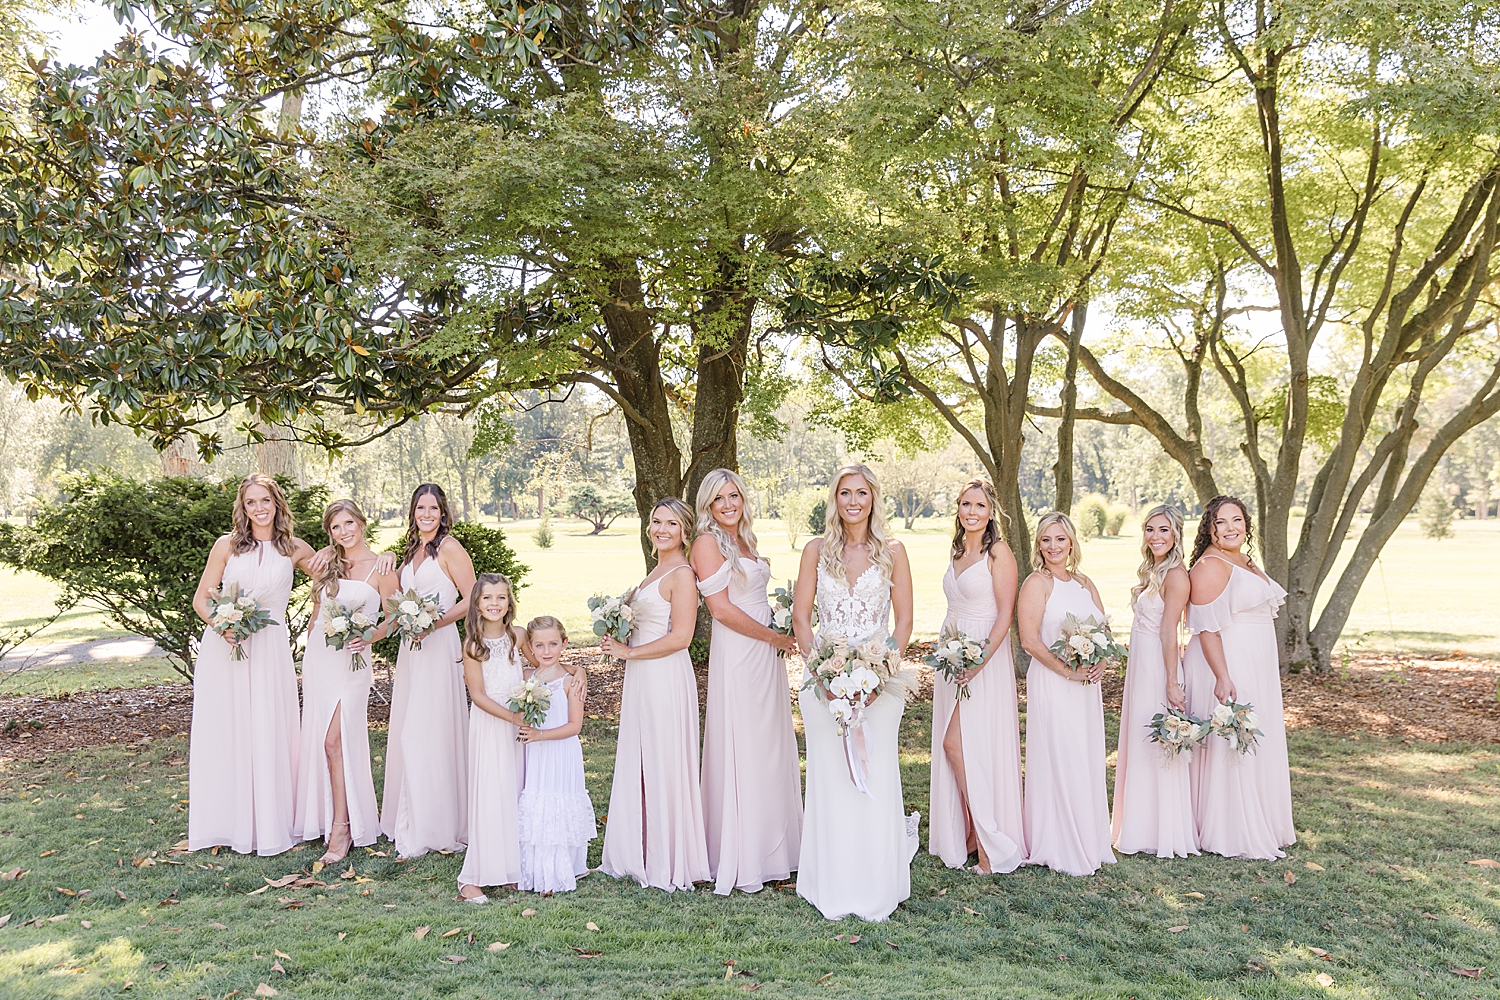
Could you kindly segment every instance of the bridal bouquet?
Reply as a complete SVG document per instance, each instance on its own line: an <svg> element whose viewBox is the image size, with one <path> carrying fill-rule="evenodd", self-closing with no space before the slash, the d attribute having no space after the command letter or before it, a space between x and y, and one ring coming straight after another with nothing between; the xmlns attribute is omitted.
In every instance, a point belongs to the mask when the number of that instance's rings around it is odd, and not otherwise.
<svg viewBox="0 0 1500 1000"><path fill-rule="evenodd" d="M1190 752L1210 734L1210 723L1191 716L1181 709L1169 707L1165 712L1156 714L1147 725L1149 741L1159 744L1163 761L1170 761L1184 751Z"/></svg>
<svg viewBox="0 0 1500 1000"><path fill-rule="evenodd" d="M592 629L595 635L602 637L607 635L622 643L626 642L632 630L635 613L627 600L628 594L617 597L602 595L596 595L589 598L587 602L592 617ZM608 662L610 658L605 656L604 662Z"/></svg>
<svg viewBox="0 0 1500 1000"><path fill-rule="evenodd" d="M866 702L870 695L899 688L904 692L910 688L901 671L901 657L892 640L882 643L871 641L852 648L841 635L824 638L806 662L808 676L803 685L804 689L811 688L826 705L836 722L841 737L863 724Z"/></svg>
<svg viewBox="0 0 1500 1000"><path fill-rule="evenodd" d="M954 682L966 671L977 668L983 663L989 639L977 642L966 634L955 629L944 629L933 653L923 658L923 662L931 667L947 681ZM966 700L971 696L967 683L958 684L957 700Z"/></svg>
<svg viewBox="0 0 1500 1000"><path fill-rule="evenodd" d="M551 691L547 685L531 678L514 688L507 704L508 710L522 714L524 725L534 728L542 724L550 707Z"/></svg>
<svg viewBox="0 0 1500 1000"><path fill-rule="evenodd" d="M359 639L371 643L378 622L366 614L362 608L351 608L338 601L325 599L323 603L324 633L326 645L342 651L352 639ZM369 665L362 651L351 655L351 670L360 670Z"/></svg>
<svg viewBox="0 0 1500 1000"><path fill-rule="evenodd" d="M278 624L272 617L269 611L260 607L254 598L241 592L238 584L229 584L209 594L210 613L209 625L219 635L232 642L232 660L243 661L247 656L241 644L251 635L270 625Z"/></svg>
<svg viewBox="0 0 1500 1000"><path fill-rule="evenodd" d="M1265 735L1258 728L1258 717L1251 704L1230 702L1216 705L1207 723L1210 735L1223 736L1229 743L1231 748L1242 754L1254 753L1260 736Z"/></svg>
<svg viewBox="0 0 1500 1000"><path fill-rule="evenodd" d="M794 584L790 580L785 588L776 588L771 595L772 615L770 626L774 632L784 635L792 635L794 630L792 608L794 601ZM785 651L777 649L778 657L785 657Z"/></svg>
<svg viewBox="0 0 1500 1000"><path fill-rule="evenodd" d="M1069 612L1061 625L1061 637L1048 648L1074 671L1082 671L1095 664L1107 660L1116 660L1124 665L1128 657L1128 650L1115 640L1109 627L1107 618L1101 622L1091 615L1081 620ZM1091 683L1085 679L1083 683Z"/></svg>
<svg viewBox="0 0 1500 1000"><path fill-rule="evenodd" d="M411 650L421 649L420 636L427 632L442 615L443 610L435 596L419 594L415 589L410 588L393 596L386 601L387 616L394 620L394 631L409 642Z"/></svg>

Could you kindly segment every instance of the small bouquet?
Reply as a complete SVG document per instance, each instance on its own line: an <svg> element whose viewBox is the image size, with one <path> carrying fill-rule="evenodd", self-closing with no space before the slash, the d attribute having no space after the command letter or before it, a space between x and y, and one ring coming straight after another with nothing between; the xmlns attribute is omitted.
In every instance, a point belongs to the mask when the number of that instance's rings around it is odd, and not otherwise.
<svg viewBox="0 0 1500 1000"><path fill-rule="evenodd" d="M835 719L841 737L864 722L863 712L869 695L899 687L907 691L910 685L901 673L901 658L892 639L882 643L872 641L852 648L841 635L825 638L806 663L808 676L803 685L804 689L811 688L824 702Z"/></svg>
<svg viewBox="0 0 1500 1000"><path fill-rule="evenodd" d="M771 596L772 616L770 627L776 632L783 635L792 635L794 630L792 606L794 602L794 584L789 580L786 588L775 588ZM785 657L785 650L778 650L778 657Z"/></svg>
<svg viewBox="0 0 1500 1000"><path fill-rule="evenodd" d="M592 617L592 629L595 635L602 637L607 635L622 643L626 642L632 630L635 614L627 599L629 594L618 597L596 595L589 598L587 602ZM606 656L602 662L608 663L611 658Z"/></svg>
<svg viewBox="0 0 1500 1000"><path fill-rule="evenodd" d="M419 594L415 589L410 588L393 596L386 601L387 616L394 620L394 631L409 642L411 650L421 649L420 636L427 632L442 615L443 610L435 596Z"/></svg>
<svg viewBox="0 0 1500 1000"><path fill-rule="evenodd" d="M260 607L254 598L242 592L237 584L229 584L209 594L210 614L209 625L219 635L232 642L232 660L243 661L247 656L241 644L251 635L270 625L278 624L272 617L269 611Z"/></svg>
<svg viewBox="0 0 1500 1000"><path fill-rule="evenodd" d="M1216 705L1207 723L1210 735L1223 736L1229 743L1231 748L1242 754L1254 753L1257 747L1258 738L1264 735L1258 728L1258 717L1251 704L1230 702Z"/></svg>
<svg viewBox="0 0 1500 1000"><path fill-rule="evenodd" d="M1168 762L1184 751L1189 752L1201 743L1210 733L1209 723L1191 716L1181 709L1168 707L1166 711L1155 715L1147 725L1149 741L1159 744L1163 762Z"/></svg>
<svg viewBox="0 0 1500 1000"><path fill-rule="evenodd" d="M550 707L551 691L547 685L538 681L534 678L530 678L514 688L507 703L508 710L522 714L524 725L535 728L543 722Z"/></svg>
<svg viewBox="0 0 1500 1000"><path fill-rule="evenodd" d="M365 613L362 607L353 609L337 601L325 599L323 603L324 633L326 645L342 651L351 639L361 639L367 643L371 643L378 622ZM351 655L351 670L360 670L369 665L362 651Z"/></svg>
<svg viewBox="0 0 1500 1000"><path fill-rule="evenodd" d="M1128 650L1115 640L1109 627L1107 618L1101 622L1091 615L1081 620L1069 612L1062 623L1060 638L1049 647L1050 651L1077 673L1097 663L1112 659L1124 664L1128 657ZM1083 683L1091 683L1085 679Z"/></svg>
<svg viewBox="0 0 1500 1000"><path fill-rule="evenodd" d="M977 643L966 634L954 629L944 629L933 653L925 657L923 662L949 682L955 682L964 672L979 667L984 661L989 639ZM970 698L968 683L958 684L957 699L961 701Z"/></svg>

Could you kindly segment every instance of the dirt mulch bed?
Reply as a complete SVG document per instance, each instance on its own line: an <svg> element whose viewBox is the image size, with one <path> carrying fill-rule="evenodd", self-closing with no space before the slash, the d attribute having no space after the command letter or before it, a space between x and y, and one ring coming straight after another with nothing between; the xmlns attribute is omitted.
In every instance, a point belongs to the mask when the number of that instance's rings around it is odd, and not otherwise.
<svg viewBox="0 0 1500 1000"><path fill-rule="evenodd" d="M1432 742L1500 743L1500 662L1460 656L1437 658L1364 655L1332 674L1287 676L1283 685L1288 726ZM192 690L184 684L160 685L50 697L34 696L0 697L0 758L35 757L91 746L138 744L187 736L191 720ZM577 649L568 657L587 664L591 677L586 712L593 717L614 718L618 715L624 672L622 663L601 664L598 653ZM378 664L368 712L371 728L382 729L389 721L390 673ZM1120 677L1109 675L1104 682L1105 704L1117 712L1123 685ZM922 700L931 698L931 670L919 666ZM795 685L800 675L800 660L788 662L789 683ZM698 671L700 701L706 697L706 671ZM1025 694L1024 678L1019 684L1022 699Z"/></svg>

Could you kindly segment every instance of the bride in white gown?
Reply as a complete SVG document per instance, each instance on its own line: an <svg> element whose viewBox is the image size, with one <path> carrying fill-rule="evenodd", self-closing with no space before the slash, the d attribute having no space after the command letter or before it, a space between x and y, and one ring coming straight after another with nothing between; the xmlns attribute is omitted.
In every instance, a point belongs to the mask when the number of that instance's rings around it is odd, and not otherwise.
<svg viewBox="0 0 1500 1000"><path fill-rule="evenodd" d="M917 813L905 817L898 753L898 732L905 701L899 690L880 694L865 711L866 793L859 790L852 781L844 744L826 704L809 688L798 696L806 739L806 807L796 892L831 920L853 915L869 921L884 921L910 893L910 863L917 849ZM798 645L806 656L815 648L811 615L816 604L823 636L842 635L851 645L887 639L894 606L896 649L906 649L913 626L912 582L907 555L901 543L886 539L879 487L871 470L858 464L842 468L831 481L826 532L804 548L794 601L794 625Z"/></svg>

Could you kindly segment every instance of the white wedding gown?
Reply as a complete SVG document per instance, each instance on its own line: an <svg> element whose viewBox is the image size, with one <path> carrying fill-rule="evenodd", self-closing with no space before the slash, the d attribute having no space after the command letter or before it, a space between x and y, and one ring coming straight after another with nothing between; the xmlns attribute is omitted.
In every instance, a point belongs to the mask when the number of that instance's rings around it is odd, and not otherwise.
<svg viewBox="0 0 1500 1000"><path fill-rule="evenodd" d="M865 712L868 796L857 789L850 778L843 742L827 706L810 688L798 694L806 740L806 779L805 814L796 892L832 921L851 915L872 921L884 921L910 893L910 863L918 847L918 814L905 815L898 752L898 733L905 702L901 693L883 693ZM818 567L817 602L822 636L842 635L852 644L888 638L891 584L882 581L877 567L872 566L850 586Z"/></svg>

